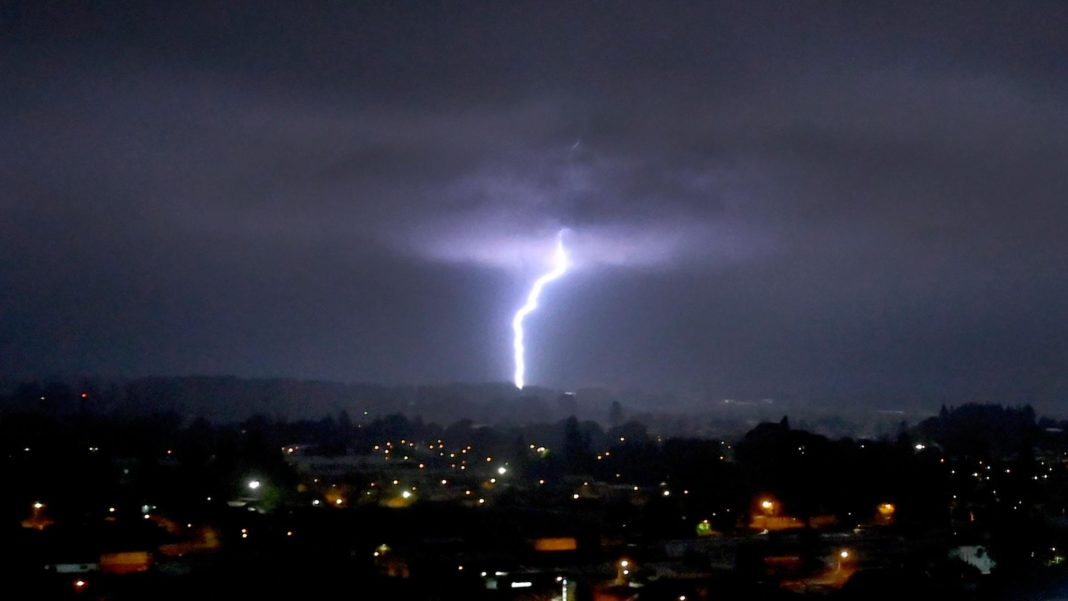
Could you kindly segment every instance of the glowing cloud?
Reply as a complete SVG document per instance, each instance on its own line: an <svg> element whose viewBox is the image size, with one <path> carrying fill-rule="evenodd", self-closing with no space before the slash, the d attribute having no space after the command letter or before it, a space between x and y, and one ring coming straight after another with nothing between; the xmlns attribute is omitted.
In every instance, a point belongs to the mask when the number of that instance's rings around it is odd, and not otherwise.
<svg viewBox="0 0 1068 601"><path fill-rule="evenodd" d="M553 258L553 269L539 277L534 283L527 297L526 303L517 311L512 321L514 335L513 348L514 346L515 364L514 383L519 390L523 389L525 384L525 353L523 320L538 307L538 300L545 285L563 276L571 264L563 240L563 230L557 234L557 242Z"/></svg>

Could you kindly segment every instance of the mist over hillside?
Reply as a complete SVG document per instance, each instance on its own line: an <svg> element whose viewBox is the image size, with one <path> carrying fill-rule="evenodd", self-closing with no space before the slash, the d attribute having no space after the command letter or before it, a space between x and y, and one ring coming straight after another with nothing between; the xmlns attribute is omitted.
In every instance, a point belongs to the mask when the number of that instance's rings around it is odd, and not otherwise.
<svg viewBox="0 0 1068 601"><path fill-rule="evenodd" d="M789 415L796 425L830 436L891 437L907 423L915 424L938 410L871 409L864 407L833 410L814 404L762 399L696 399L637 391L615 391L594 388L564 391L529 386L520 392L509 383L455 383L444 385L394 386L280 378L261 379L200 375L196 376L119 379L93 378L5 383L0 390L0 407L12 411L30 410L61 414L82 412L128 415L172 413L187 419L203 418L217 423L238 422L257 415L279 420L312 420L341 417L358 423L394 413L443 425L466 419L478 424L519 424L552 422L572 416L610 426L638 420L660 435L725 436L741 434L756 424Z"/></svg>

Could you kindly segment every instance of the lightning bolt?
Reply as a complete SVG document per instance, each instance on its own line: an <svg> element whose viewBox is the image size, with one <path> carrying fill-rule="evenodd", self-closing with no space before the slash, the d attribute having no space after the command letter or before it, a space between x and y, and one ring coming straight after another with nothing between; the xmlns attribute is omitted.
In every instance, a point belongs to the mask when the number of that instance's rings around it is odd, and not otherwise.
<svg viewBox="0 0 1068 601"><path fill-rule="evenodd" d="M514 336L513 344L515 360L514 384L521 391L525 384L525 350L524 341L525 335L523 325L524 318L538 308L538 300L544 287L549 283L563 276L571 264L563 240L563 230L557 234L557 242L553 258L553 269L539 277L534 283L527 297L526 302L515 314L512 321Z"/></svg>

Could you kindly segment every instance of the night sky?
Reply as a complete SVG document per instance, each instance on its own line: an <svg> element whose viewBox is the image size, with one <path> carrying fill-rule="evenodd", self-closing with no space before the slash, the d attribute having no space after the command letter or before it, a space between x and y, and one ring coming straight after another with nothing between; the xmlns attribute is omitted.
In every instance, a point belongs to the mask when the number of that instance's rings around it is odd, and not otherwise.
<svg viewBox="0 0 1068 601"><path fill-rule="evenodd" d="M30 2L0 5L0 377L238 374L406 384L511 380L511 319L533 279L548 267L556 232L565 226L576 268L546 288L541 308L528 319L529 381L557 388L597 386L683 392L701 398L789 398L842 405L984 401L1068 407L1068 9L1064 2L558 2L206 2Z"/></svg>

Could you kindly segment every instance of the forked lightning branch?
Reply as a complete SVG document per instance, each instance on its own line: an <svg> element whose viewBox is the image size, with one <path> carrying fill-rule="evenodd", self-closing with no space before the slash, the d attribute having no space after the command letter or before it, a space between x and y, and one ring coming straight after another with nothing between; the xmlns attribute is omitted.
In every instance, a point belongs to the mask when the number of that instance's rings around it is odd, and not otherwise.
<svg viewBox="0 0 1068 601"><path fill-rule="evenodd" d="M512 321L514 336L513 342L515 363L514 382L516 387L521 390L525 385L526 366L525 357L525 335L523 322L526 317L538 308L538 301L544 287L549 283L563 276L571 264L563 240L563 230L558 233L553 259L553 268L548 272L540 276L534 283L526 299L525 303L516 313Z"/></svg>

